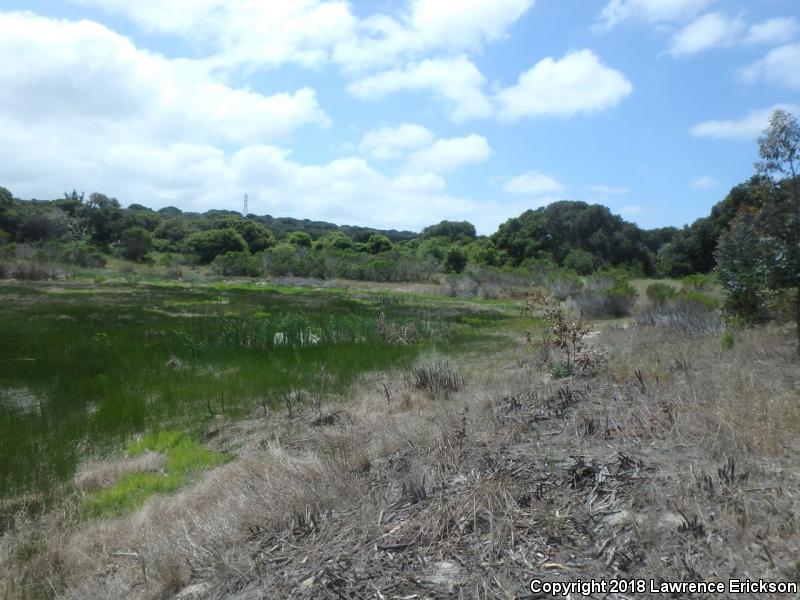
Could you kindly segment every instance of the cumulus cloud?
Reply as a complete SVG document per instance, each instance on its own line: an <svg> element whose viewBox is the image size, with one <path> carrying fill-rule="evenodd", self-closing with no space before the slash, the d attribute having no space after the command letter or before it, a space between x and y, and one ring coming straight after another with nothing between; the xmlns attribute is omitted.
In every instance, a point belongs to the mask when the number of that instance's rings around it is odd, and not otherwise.
<svg viewBox="0 0 800 600"><path fill-rule="evenodd" d="M491 149L486 139L475 133L465 137L444 139L437 140L428 147L413 153L409 156L405 166L405 170L415 172L422 172L445 173L467 165L485 162L491 155Z"/></svg>
<svg viewBox="0 0 800 600"><path fill-rule="evenodd" d="M82 136L73 141L54 139L44 148L36 149L27 142L45 131L20 128L0 119L6 142L0 146L0 180L18 196L43 198L57 197L67 188L103 191L125 203L137 202L156 207L176 205L186 210L239 209L243 194L248 193L251 213L315 218L339 223L418 230L425 226L456 216L470 220L483 233L490 233L504 220L521 212L527 207L522 203L483 202L446 193L443 177L432 173L404 173L394 176L386 176L360 157L345 157L322 164L302 164L292 159L289 151L270 145L252 144L230 153L209 145L121 143L98 135Z"/></svg>
<svg viewBox="0 0 800 600"><path fill-rule="evenodd" d="M568 117L577 113L601 111L615 106L633 91L633 85L622 73L604 65L591 50L586 49L569 53L559 60L549 57L542 60L529 70L521 74L516 85L502 90L496 95L500 117L505 120L516 120L523 117L554 116Z"/></svg>
<svg viewBox="0 0 800 600"><path fill-rule="evenodd" d="M781 44L789 41L795 37L800 29L796 20L794 17L777 17L752 25L749 29L744 41L749 44Z"/></svg>
<svg viewBox="0 0 800 600"><path fill-rule="evenodd" d="M766 109L752 110L744 116L738 119L724 120L710 120L697 124L690 129L691 134L697 137L703 137L719 139L734 139L751 140L757 138L768 125L770 115L776 109L780 108L795 113L800 111L800 106L789 104L779 104Z"/></svg>
<svg viewBox="0 0 800 600"><path fill-rule="evenodd" d="M653 23L671 22L696 15L714 0L609 0L599 15L598 20L601 25L606 28L611 28L625 21L643 21Z"/></svg>
<svg viewBox="0 0 800 600"><path fill-rule="evenodd" d="M363 154L377 160L390 160L402 158L410 151L428 146L434 141L434 134L421 125L405 123L395 127L385 127L367 132L363 137L359 145L359 151Z"/></svg>
<svg viewBox="0 0 800 600"><path fill-rule="evenodd" d="M80 3L94 5L129 18L146 29L162 33L193 37L203 49L211 46L216 66L257 65L273 66L288 63L316 66L332 61L348 69L383 67L425 52L440 50L455 52L480 49L485 43L502 38L510 27L533 6L533 0L413 0L396 15L377 13L360 18L353 13L350 3L343 0L287 0L280 2L255 2L247 0L141 0L134 2L119 0L72 0Z"/></svg>
<svg viewBox="0 0 800 600"><path fill-rule="evenodd" d="M431 92L449 107L451 118L458 123L473 118L490 116L492 107L482 89L486 81L476 66L464 54L457 57L442 59L429 59L416 63L412 63L403 68L385 71L356 81L348 86L348 92L354 96L366 100L377 100L395 92L407 90L417 91L424 90Z"/></svg>
<svg viewBox="0 0 800 600"><path fill-rule="evenodd" d="M741 18L735 17L729 17L718 12L714 12L702 16L688 25L673 37L670 49L670 53L674 56L679 57L691 55L710 48L730 46L734 44L744 31L746 27Z"/></svg>
<svg viewBox="0 0 800 600"><path fill-rule="evenodd" d="M772 50L763 58L742 69L740 76L744 82L752 83L763 81L771 84L796 90L800 90L800 70L798 66L800 62L800 42L781 46Z"/></svg>
<svg viewBox="0 0 800 600"><path fill-rule="evenodd" d="M15 58L0 62L0 111L20 122L52 121L58 127L71 122L115 132L130 130L126 135L151 136L164 140L233 142L240 143L277 139L306 124L328 125L329 120L318 104L314 90L308 88L266 96L244 88L233 88L213 79L202 65L189 60L173 60L136 48L131 41L94 22L84 21L75 22L51 20L26 13L0 13L0 55Z"/></svg>
<svg viewBox="0 0 800 600"><path fill-rule="evenodd" d="M519 196L532 197L550 194L560 194L564 192L566 188L564 185L548 175L534 171L529 172L509 179L503 186L504 191L510 194Z"/></svg>

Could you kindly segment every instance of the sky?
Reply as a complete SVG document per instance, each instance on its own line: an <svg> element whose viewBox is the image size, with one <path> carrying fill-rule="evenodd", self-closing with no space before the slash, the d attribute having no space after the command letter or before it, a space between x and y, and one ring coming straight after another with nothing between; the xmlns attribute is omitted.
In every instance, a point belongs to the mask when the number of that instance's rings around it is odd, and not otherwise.
<svg viewBox="0 0 800 600"><path fill-rule="evenodd" d="M213 208L239 210L247 193L250 212L385 228L418 230L441 220L469 220L485 235L509 218L562 199L600 203L643 227L682 226L705 214L731 187L753 175L759 137L773 108L782 107L800 116L800 4L795 0L225 0L0 0L0 184L20 198L55 199L67 191L101 192L129 204L203 211Z"/></svg>

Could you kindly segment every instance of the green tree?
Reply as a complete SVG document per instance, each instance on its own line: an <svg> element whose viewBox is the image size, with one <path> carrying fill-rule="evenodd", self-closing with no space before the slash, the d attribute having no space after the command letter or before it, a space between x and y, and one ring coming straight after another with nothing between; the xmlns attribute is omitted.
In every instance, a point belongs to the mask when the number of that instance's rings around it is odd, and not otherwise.
<svg viewBox="0 0 800 600"><path fill-rule="evenodd" d="M757 228L754 210L743 210L732 222L729 229L721 234L715 254L717 274L726 292L725 306L730 313L748 321L759 321L765 317L764 300L768 287L768 277L764 253L765 249L760 233Z"/></svg>
<svg viewBox="0 0 800 600"><path fill-rule="evenodd" d="M439 223L425 228L420 235L420 239L425 239L437 237L445 237L452 241L467 241L476 238L476 231L474 226L470 223L466 221L450 221L444 220Z"/></svg>
<svg viewBox="0 0 800 600"><path fill-rule="evenodd" d="M788 228L787 235L777 236L776 242L785 253L785 259L775 266L779 270L791 274L789 284L795 287L795 314L798 356L800 353L800 190L798 190L798 170L800 170L800 126L794 116L780 108L772 113L769 125L758 140L759 154L762 160L755 165L759 172L771 177L776 175L790 179L788 184L792 201L791 205L787 204L784 210L778 210L779 222L792 223Z"/></svg>
<svg viewBox="0 0 800 600"><path fill-rule="evenodd" d="M290 233L287 237L287 242L295 246L299 246L307 248L310 248L312 244L312 240L311 236L307 233L303 231L297 231Z"/></svg>
<svg viewBox="0 0 800 600"><path fill-rule="evenodd" d="M142 227L132 227L122 232L118 243L120 255L126 259L134 261L141 261L149 252L151 248L153 240L152 234L146 229Z"/></svg>
<svg viewBox="0 0 800 600"><path fill-rule="evenodd" d="M372 234L366 242L367 250L370 254L377 254L391 250L393 245L391 241L385 236L376 234Z"/></svg>
<svg viewBox="0 0 800 600"><path fill-rule="evenodd" d="M467 254L462 248L451 248L445 256L444 267L447 272L455 273L459 273L463 272L467 264Z"/></svg>
<svg viewBox="0 0 800 600"><path fill-rule="evenodd" d="M240 253L248 251L247 243L240 233L230 227L226 229L214 229L195 233L187 237L184 243L186 248L196 255L198 260L202 264L207 264L213 261L216 256L231 252Z"/></svg>

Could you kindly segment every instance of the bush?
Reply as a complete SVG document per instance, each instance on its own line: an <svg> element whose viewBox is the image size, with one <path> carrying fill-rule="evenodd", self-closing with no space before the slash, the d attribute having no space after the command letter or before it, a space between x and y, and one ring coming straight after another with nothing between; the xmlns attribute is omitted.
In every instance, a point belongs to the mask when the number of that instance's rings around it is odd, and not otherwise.
<svg viewBox="0 0 800 600"><path fill-rule="evenodd" d="M216 257L212 264L212 268L215 273L225 276L233 276L260 277L264 275L265 269L261 255L252 255L240 252L230 252Z"/></svg>
<svg viewBox="0 0 800 600"><path fill-rule="evenodd" d="M630 315L631 310L636 300L637 292L630 284L626 274L619 270L611 270L598 273L590 277L587 281L584 291L575 296L575 300L580 310L589 317L621 317Z"/></svg>
<svg viewBox="0 0 800 600"><path fill-rule="evenodd" d="M22 262L16 264L11 271L12 278L20 280L35 281L54 279L58 279L58 273L52 269L33 262Z"/></svg>
<svg viewBox="0 0 800 600"><path fill-rule="evenodd" d="M106 266L106 259L94 248L83 242L75 242L64 246L62 250L59 258L62 262L84 268L101 268Z"/></svg>
<svg viewBox="0 0 800 600"><path fill-rule="evenodd" d="M663 307L679 293L670 285L660 282L655 282L647 287L646 292L647 297L654 306Z"/></svg>
<svg viewBox="0 0 800 600"><path fill-rule="evenodd" d="M371 254L377 254L389 251L393 246L392 242L385 236L376 234L372 234L369 238L366 244L367 246L367 251Z"/></svg>
<svg viewBox="0 0 800 600"><path fill-rule="evenodd" d="M720 342L721 348L724 350L729 351L733 349L735 344L735 340L732 331L726 330L722 335Z"/></svg>
<svg viewBox="0 0 800 600"><path fill-rule="evenodd" d="M244 252L248 250L247 243L240 233L230 227L225 229L216 229L205 231L195 233L187 237L184 243L186 248L195 254L201 264L207 264L213 261L215 257L230 252Z"/></svg>
<svg viewBox="0 0 800 600"><path fill-rule="evenodd" d="M151 248L153 239L152 234L142 227L132 227L123 232L118 243L119 252L120 256L128 260L136 261L140 261L147 255Z"/></svg>
<svg viewBox="0 0 800 600"><path fill-rule="evenodd" d="M451 392L456 392L460 390L464 387L464 380L460 372L452 367L445 361L437 360L425 362L413 367L409 376L409 384L418 389L424 390L433 397L438 397L440 393L444 393L446 398Z"/></svg>
<svg viewBox="0 0 800 600"><path fill-rule="evenodd" d="M694 291L680 291L662 305L654 304L640 315L638 322L645 325L664 326L683 332L701 332L718 330L721 324L718 312L719 302L713 297Z"/></svg>
<svg viewBox="0 0 800 600"><path fill-rule="evenodd" d="M312 240L311 236L307 233L303 231L296 231L289 234L286 240L287 243L292 245L301 247L310 248L312 244Z"/></svg>
<svg viewBox="0 0 800 600"><path fill-rule="evenodd" d="M544 278L544 284L555 298L562 301L578 293L583 287L583 283L579 276L573 271L562 269L557 269L547 273Z"/></svg>
<svg viewBox="0 0 800 600"><path fill-rule="evenodd" d="M0 279L4 279L8 278L9 274L9 270L6 264L2 262L0 262Z"/></svg>
<svg viewBox="0 0 800 600"><path fill-rule="evenodd" d="M597 261L594 255L579 248L573 248L566 256L563 261L564 267L572 270L581 275L589 275L594 271L597 265Z"/></svg>
<svg viewBox="0 0 800 600"><path fill-rule="evenodd" d="M444 262L444 267L447 272L454 273L459 273L463 272L467 264L467 256L465 252L459 248L451 248L446 254Z"/></svg>

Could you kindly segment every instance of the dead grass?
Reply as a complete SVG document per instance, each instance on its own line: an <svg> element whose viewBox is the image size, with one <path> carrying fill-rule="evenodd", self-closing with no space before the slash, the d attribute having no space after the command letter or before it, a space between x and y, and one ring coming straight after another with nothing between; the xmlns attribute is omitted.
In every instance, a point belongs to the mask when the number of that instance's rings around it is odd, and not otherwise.
<svg viewBox="0 0 800 600"><path fill-rule="evenodd" d="M151 498L138 512L119 518L76 523L69 508L20 524L0 540L0 598L250 598L449 597L506 598L525 595L530 577L559 580L608 576L685 580L742 576L797 580L799 475L796 459L800 412L797 402L800 370L792 354L791 337L777 327L737 332L733 350L722 350L717 334L680 335L661 328L607 329L598 339L609 351L609 368L593 377L557 381L510 356L501 372L487 373L480 357L458 367L470 374L469 385L449 392L447 402L411 384L404 372L365 381L353 396L326 406L324 414L310 408L289 414L254 412L251 420L214 426L208 443L239 458L209 472L199 483L172 496ZM154 468L155 458L145 464L101 463L86 467L78 478L81 486L106 485L127 468Z"/></svg>
<svg viewBox="0 0 800 600"><path fill-rule="evenodd" d="M140 455L132 457L108 459L88 462L81 465L73 480L75 487L82 492L88 492L113 485L125 474L137 472L158 472L164 469L166 462L166 456L156 452L148 451Z"/></svg>

